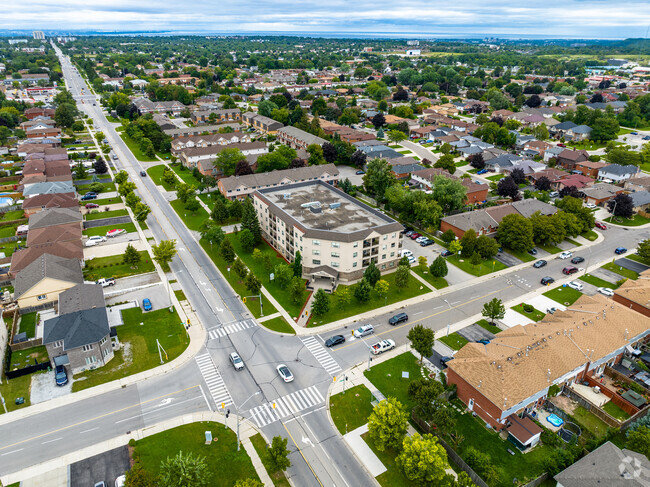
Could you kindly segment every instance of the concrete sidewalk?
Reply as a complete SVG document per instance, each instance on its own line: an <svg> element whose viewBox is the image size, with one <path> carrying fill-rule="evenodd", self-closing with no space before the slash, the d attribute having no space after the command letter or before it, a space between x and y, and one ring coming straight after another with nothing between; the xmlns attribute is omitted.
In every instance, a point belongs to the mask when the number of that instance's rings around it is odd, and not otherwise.
<svg viewBox="0 0 650 487"><path fill-rule="evenodd" d="M3 475L0 480L4 486L36 477L43 479L51 477L53 482L60 482L62 475L62 469L66 469L67 478L67 465L89 458L93 456L128 444L130 439L139 440L176 427L197 422L204 422L208 421L223 424L235 432L236 428L236 419L226 422L223 414L216 412L202 412L180 416L155 425L146 427L71 453L8 475ZM240 440L243 447L251 459L253 465L262 483L267 486L272 486L273 482L266 470L259 456L249 439L257 433L261 434L267 444L269 443L265 435L248 420L242 417L240 424ZM42 483L33 483L24 485L45 485Z"/></svg>

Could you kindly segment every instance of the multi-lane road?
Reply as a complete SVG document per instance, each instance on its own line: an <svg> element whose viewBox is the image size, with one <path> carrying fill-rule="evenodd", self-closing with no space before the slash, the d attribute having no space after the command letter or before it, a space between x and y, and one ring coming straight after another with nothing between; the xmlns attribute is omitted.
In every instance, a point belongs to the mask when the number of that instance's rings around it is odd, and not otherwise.
<svg viewBox="0 0 650 487"><path fill-rule="evenodd" d="M408 330L417 323L439 330L479 313L484 302L497 296L507 302L538 290L543 274L559 278L566 261L552 260L542 271L528 267L497 277L466 282L461 289L454 289L408 307L409 322L396 327L387 324L391 312L372 318L377 332L367 340L350 340L335 349L325 349L324 338L337 333L350 337L352 325L321 335L297 337L272 333L258 325L197 242L148 177L139 177L143 168L107 120L95 96L67 58L57 49L68 89L79 102L79 106L93 121L95 129L104 133L118 159L113 161L118 170L126 170L143 200L153 209L146 222L156 240L176 239L178 254L170 267L207 332L207 341L193 360L162 376L156 376L133 385L12 422L5 420L0 425L0 472L6 475L143 427L190 412L220 409L223 403L232 413L236 410L263 430L269 438L278 435L290 438L292 467L287 472L297 486L341 486L370 485L372 481L365 469L357 462L328 419L324 401L333 378L343 370L366 360L369 344L380 338L393 338L398 345L406 343ZM586 249L583 255L591 265L614 258L613 248L622 245L633 249L641 239L650 237L650 230L611 227L604 232L605 240ZM296 379L291 383L283 383L275 369L279 363L287 363ZM227 356L236 350L247 365L242 371L234 371Z"/></svg>

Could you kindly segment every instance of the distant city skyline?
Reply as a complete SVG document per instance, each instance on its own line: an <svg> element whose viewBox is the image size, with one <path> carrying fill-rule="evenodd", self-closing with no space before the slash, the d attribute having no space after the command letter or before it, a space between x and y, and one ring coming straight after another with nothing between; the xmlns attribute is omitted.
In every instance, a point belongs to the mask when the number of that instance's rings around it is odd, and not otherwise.
<svg viewBox="0 0 650 487"><path fill-rule="evenodd" d="M646 36L650 22L650 2L638 0L611 2L603 0L535 0L519 5L503 0L461 0L442 6L421 0L392 0L357 1L333 0L326 2L310 0L268 1L197 0L190 2L166 2L119 0L11 0L3 6L3 14L0 18L0 30L82 31L86 30L110 33L129 31L158 31L190 33L231 33L252 34L257 33L331 35L371 35L393 37L407 36L456 37L496 36L527 38L577 38L614 39Z"/></svg>

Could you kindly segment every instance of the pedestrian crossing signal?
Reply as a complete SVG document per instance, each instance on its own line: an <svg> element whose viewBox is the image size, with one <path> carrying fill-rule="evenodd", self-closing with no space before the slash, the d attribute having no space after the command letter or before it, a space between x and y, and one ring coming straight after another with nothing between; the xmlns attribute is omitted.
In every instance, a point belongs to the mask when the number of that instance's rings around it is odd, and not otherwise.
<svg viewBox="0 0 650 487"><path fill-rule="evenodd" d="M243 303L246 303L247 299L246 297L243 297Z"/></svg>

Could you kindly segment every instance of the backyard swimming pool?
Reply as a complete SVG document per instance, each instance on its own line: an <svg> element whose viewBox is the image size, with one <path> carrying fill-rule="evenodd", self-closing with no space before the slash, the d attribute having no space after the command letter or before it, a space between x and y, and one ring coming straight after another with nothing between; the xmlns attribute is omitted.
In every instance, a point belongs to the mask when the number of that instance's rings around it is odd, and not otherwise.
<svg viewBox="0 0 650 487"><path fill-rule="evenodd" d="M547 421L554 426L557 427L561 426L564 422L561 418L554 414L550 414L547 418Z"/></svg>

